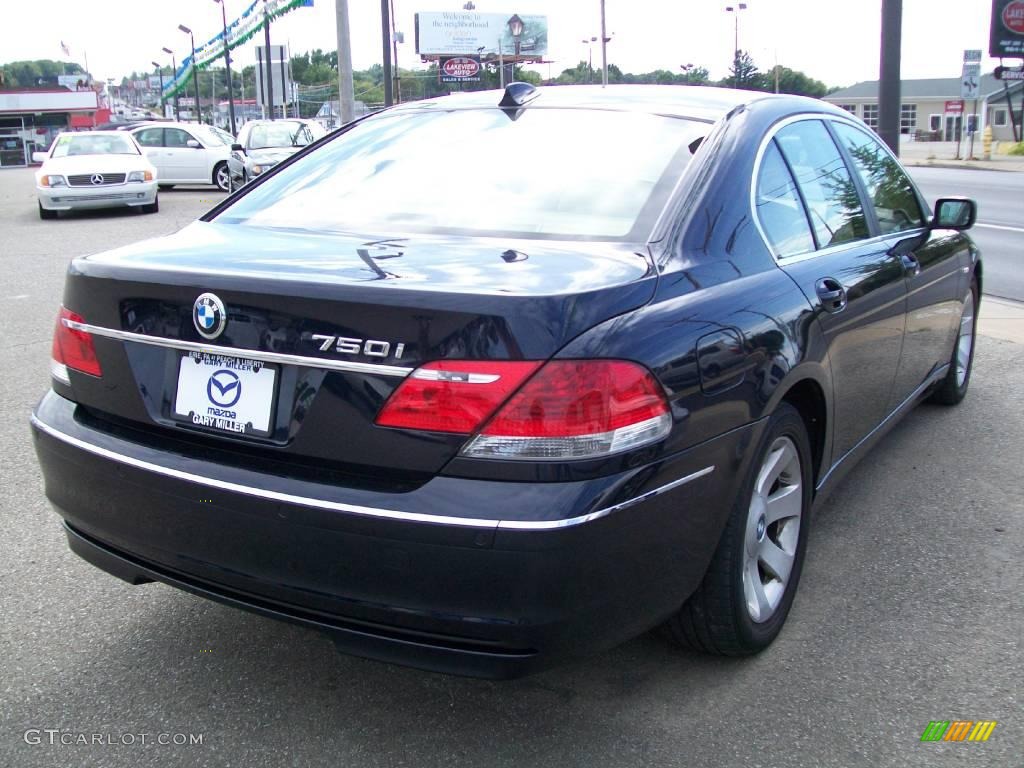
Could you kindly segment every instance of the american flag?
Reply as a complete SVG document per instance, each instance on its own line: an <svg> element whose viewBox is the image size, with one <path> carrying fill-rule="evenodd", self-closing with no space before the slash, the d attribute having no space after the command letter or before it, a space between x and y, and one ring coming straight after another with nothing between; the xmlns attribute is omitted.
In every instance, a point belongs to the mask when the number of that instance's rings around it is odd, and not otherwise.
<svg viewBox="0 0 1024 768"><path fill-rule="evenodd" d="M70 50L68 46L62 41L60 41L60 47L63 52L65 56L70 56Z"/></svg>

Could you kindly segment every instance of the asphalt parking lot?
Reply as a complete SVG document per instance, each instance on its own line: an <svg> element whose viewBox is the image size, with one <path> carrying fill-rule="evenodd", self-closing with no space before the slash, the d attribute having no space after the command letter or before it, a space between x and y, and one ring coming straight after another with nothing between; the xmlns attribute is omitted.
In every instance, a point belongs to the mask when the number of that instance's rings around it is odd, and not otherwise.
<svg viewBox="0 0 1024 768"><path fill-rule="evenodd" d="M328 641L310 632L233 610L156 584L130 588L68 552L59 522L45 501L28 429L28 412L48 385L48 348L64 272L70 257L176 231L222 197L213 188L161 192L159 214L97 213L40 222L28 170L0 171L0 311L2 315L0 433L5 494L0 499L0 585L4 620L0 626L0 766L12 766L526 766L1015 766L1024 754L1021 639L1024 635L1024 548L1021 458L1024 448L1024 345L990 335L980 339L971 391L960 408L925 405L916 410L848 477L813 524L803 579L788 624L776 644L755 659L725 660L680 652L653 633L606 653L529 678L501 683L446 677L338 655ZM932 720L995 720L999 723L986 743L923 743L918 739Z"/></svg>

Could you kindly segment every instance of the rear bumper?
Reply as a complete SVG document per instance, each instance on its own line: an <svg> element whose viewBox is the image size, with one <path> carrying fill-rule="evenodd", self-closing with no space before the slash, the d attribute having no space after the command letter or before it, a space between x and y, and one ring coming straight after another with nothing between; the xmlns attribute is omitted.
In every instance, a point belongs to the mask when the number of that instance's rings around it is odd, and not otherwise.
<svg viewBox="0 0 1024 768"><path fill-rule="evenodd" d="M39 203L44 209L61 211L126 206L138 206L151 204L155 201L157 193L157 181L151 182L140 182L94 187L67 187L47 188L37 187L37 195Z"/></svg>
<svg viewBox="0 0 1024 768"><path fill-rule="evenodd" d="M676 610L701 580L731 504L735 476L759 425L734 431L685 453L619 476L569 483L529 484L437 477L414 491L391 493L331 487L202 462L114 437L76 419L76 405L50 392L35 409L32 429L49 499L66 522L71 548L91 563L130 582L160 581L224 603L327 632L343 651L446 673L507 678L536 671L564 658L607 648L655 626Z"/></svg>

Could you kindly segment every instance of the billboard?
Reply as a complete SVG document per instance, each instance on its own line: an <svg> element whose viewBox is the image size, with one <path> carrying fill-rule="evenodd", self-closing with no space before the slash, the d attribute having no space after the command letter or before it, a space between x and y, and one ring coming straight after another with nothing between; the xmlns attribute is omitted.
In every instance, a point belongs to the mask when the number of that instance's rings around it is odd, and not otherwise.
<svg viewBox="0 0 1024 768"><path fill-rule="evenodd" d="M481 13L465 12L424 12L416 14L416 52L423 56L458 55L469 56L497 56L499 52L507 56L514 54L514 42L508 26L508 21L514 13ZM524 25L523 33L520 37L520 57L526 59L539 59L547 55L548 33L547 17L542 15L520 15Z"/></svg>
<svg viewBox="0 0 1024 768"><path fill-rule="evenodd" d="M993 0L993 6L990 30L990 41L989 54L993 57L1024 57L1024 0Z"/></svg>

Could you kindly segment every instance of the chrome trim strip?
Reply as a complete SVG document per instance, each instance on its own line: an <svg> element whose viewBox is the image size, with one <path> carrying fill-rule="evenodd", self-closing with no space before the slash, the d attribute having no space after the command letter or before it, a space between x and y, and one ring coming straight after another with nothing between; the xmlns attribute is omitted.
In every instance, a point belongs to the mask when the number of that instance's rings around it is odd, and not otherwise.
<svg viewBox="0 0 1024 768"><path fill-rule="evenodd" d="M356 362L329 360L304 356L222 346L177 340L112 329L74 321L67 318L61 318L64 325L69 328L108 338L180 350L225 355L257 360L264 362L357 373L406 378L414 368Z"/></svg>
<svg viewBox="0 0 1024 768"><path fill-rule="evenodd" d="M588 514L563 520L547 521L500 521L406 512L337 502L241 485L171 468L125 455L78 439L42 422L36 415L32 413L30 421L34 427L53 438L103 458L172 478L263 499L314 508L406 522L426 523L496 530L556 530L589 522L634 505L711 473L715 469L713 465L626 501Z"/></svg>
<svg viewBox="0 0 1024 768"><path fill-rule="evenodd" d="M535 522L531 521L501 521L498 527L502 529L519 530L547 530L563 528L591 521L632 506L655 497L673 489L696 480L713 472L716 466L712 465L628 500L583 516L560 521Z"/></svg>

